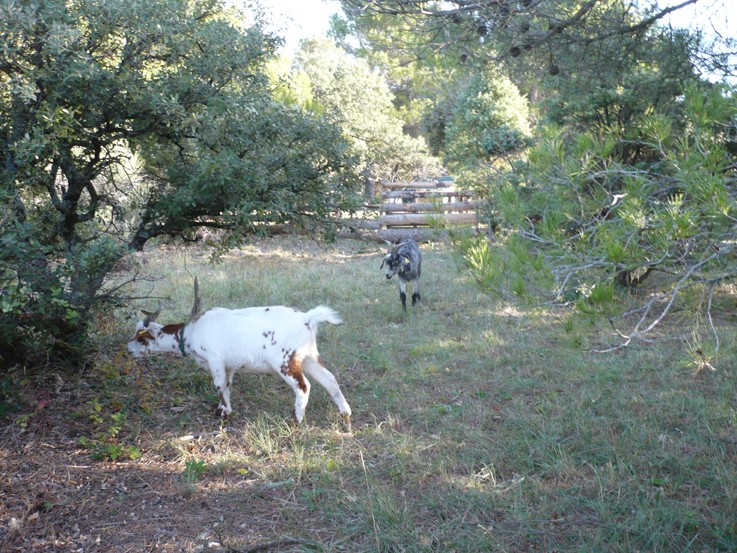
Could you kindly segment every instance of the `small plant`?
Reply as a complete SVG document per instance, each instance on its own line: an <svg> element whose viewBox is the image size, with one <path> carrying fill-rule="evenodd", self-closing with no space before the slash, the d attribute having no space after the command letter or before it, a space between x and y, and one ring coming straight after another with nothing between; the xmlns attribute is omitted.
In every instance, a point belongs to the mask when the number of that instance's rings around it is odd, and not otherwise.
<svg viewBox="0 0 737 553"><path fill-rule="evenodd" d="M204 475L207 467L205 462L201 460L187 460L185 463L185 468L182 475L183 481L188 484L194 484L200 481Z"/></svg>
<svg viewBox="0 0 737 553"><path fill-rule="evenodd" d="M206 463L202 460L193 459L185 461L185 467L181 475L178 479L181 492L186 498L195 494L198 488L198 483L203 477L207 468Z"/></svg>
<svg viewBox="0 0 737 553"><path fill-rule="evenodd" d="M702 341L695 331L691 340L687 340L686 352L692 364L695 368L695 372L697 373L707 369L714 371L716 370L712 363L715 360L718 347L710 346Z"/></svg>
<svg viewBox="0 0 737 553"><path fill-rule="evenodd" d="M91 451L91 457L96 460L106 460L115 461L119 459L135 460L141 457L141 452L137 447L120 443L118 435L126 423L126 414L123 412L111 413L107 419L102 412L102 407L96 399L91 402L92 411L89 415L90 420L97 426L104 426L108 420L108 426L90 437L84 436L79 437L79 442L82 447Z"/></svg>

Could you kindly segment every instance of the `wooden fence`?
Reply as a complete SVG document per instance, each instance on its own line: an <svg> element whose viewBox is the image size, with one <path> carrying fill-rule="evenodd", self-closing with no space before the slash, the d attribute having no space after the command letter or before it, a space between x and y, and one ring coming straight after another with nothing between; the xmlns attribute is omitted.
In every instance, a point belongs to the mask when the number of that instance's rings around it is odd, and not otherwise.
<svg viewBox="0 0 737 553"><path fill-rule="evenodd" d="M379 222L380 235L388 240L410 237L417 239L425 239L431 235L433 228L447 225L478 226L476 210L479 203L474 192L457 190L453 182L446 180L431 180L411 182L382 182L382 189Z"/></svg>

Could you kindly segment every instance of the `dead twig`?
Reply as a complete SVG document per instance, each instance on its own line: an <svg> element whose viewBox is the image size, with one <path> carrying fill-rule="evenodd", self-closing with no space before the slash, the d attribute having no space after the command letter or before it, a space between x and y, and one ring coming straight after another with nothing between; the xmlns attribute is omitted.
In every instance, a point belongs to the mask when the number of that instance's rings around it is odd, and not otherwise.
<svg viewBox="0 0 737 553"><path fill-rule="evenodd" d="M315 542L293 538L286 538L281 540L247 547L243 551L243 553L251 553L261 551L267 551L275 549L279 549L286 546L295 545L307 545L313 547L317 545Z"/></svg>
<svg viewBox="0 0 737 553"><path fill-rule="evenodd" d="M250 553L274 550L279 550L284 547L296 545L303 545L312 547L316 547L318 544L312 541L293 538L284 538L282 539L266 543L247 546L243 549L227 546L226 553ZM221 545L224 541L218 536Z"/></svg>
<svg viewBox="0 0 737 553"><path fill-rule="evenodd" d="M646 305L643 314L630 334L625 334L618 330L611 320L612 325L617 333L624 341L616 346L600 350L592 350L598 353L607 353L619 350L625 348L635 339L641 339L664 319L670 310L676 298L681 290L693 284L690 280L693 273L716 258L720 254L717 252L702 260L691 267L680 279L667 294L659 295L654 296ZM640 329L642 325L646 324L648 315L656 302L667 299L667 301L660 313L652 322L643 329Z"/></svg>

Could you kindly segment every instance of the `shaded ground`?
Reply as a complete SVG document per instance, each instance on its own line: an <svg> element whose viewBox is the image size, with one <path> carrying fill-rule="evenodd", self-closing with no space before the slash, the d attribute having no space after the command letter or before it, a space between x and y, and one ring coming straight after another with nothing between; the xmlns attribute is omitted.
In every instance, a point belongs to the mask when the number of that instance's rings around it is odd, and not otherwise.
<svg viewBox="0 0 737 553"><path fill-rule="evenodd" d="M0 435L0 461L3 477L0 481L0 550L6 551L181 551L215 549L246 551L257 545L272 544L269 550L290 551L290 536L284 536L285 528L293 527L293 539L305 534L320 535L320 530L301 512L298 520L284 520L300 509L293 496L294 482L286 481L263 485L242 469L223 469L219 475L209 475L206 481L187 481L181 462L181 453L158 439L141 434L135 441L142 456L135 461L94 460L95 452L80 446L80 435L94 436L98 429L89 418L74 413L88 413L95 394L77 390L85 387L85 382L61 381L59 376L45 375L33 380L24 391L34 394L28 403L38 405L31 417L5 424ZM215 418L207 418L202 427L211 429L202 436L183 435L179 442L182 448L205 460L220 447L225 448L240 438L236 420L225 433L218 433ZM158 416L163 427L167 421L164 413Z"/></svg>

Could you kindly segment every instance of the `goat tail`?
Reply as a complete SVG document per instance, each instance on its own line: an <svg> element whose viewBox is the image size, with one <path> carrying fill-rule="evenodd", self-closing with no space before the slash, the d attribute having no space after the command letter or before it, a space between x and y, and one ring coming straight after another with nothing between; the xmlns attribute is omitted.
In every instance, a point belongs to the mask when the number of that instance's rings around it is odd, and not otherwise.
<svg viewBox="0 0 737 553"><path fill-rule="evenodd" d="M341 324L343 322L337 312L330 308L322 305L321 305L314 308L306 313L306 322L311 328L316 328L319 323L326 322L335 325Z"/></svg>

